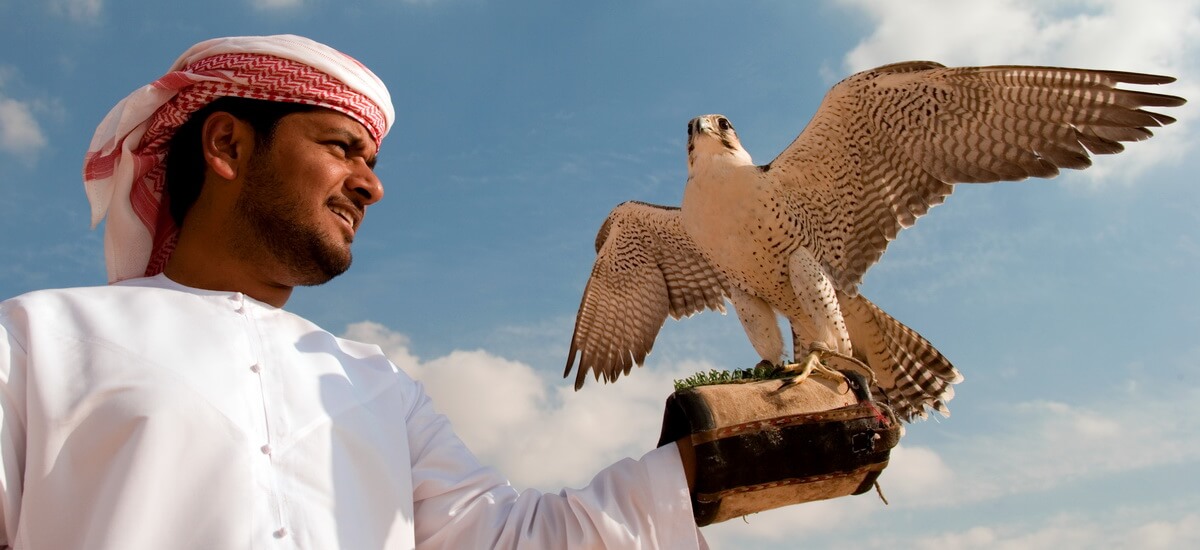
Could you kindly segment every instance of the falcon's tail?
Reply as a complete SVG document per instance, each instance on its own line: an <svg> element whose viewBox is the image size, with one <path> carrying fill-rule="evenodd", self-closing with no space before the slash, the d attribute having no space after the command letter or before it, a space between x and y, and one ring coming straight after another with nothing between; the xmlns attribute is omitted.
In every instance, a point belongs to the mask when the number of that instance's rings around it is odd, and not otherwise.
<svg viewBox="0 0 1200 550"><path fill-rule="evenodd" d="M868 365L875 373L878 387L899 418L909 421L914 417L927 418L927 407L949 417L947 403L954 395L953 385L963 380L962 375L933 345L915 331L899 322L861 295L852 297L838 291L839 302L854 349L854 355Z"/></svg>

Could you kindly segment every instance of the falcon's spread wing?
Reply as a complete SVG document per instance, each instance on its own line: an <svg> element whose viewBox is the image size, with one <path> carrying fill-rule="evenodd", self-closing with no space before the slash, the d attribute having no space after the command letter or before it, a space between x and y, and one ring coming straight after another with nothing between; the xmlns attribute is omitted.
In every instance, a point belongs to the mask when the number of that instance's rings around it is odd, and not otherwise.
<svg viewBox="0 0 1200 550"><path fill-rule="evenodd" d="M1054 176L1060 168L1082 169L1090 165L1089 154L1115 153L1124 149L1120 142L1143 140L1153 135L1147 128L1173 123L1172 117L1141 109L1183 105L1183 98L1115 88L1119 84L1162 84L1174 81L1170 77L1110 71L1014 66L947 68L934 62L909 62L889 65L853 75L833 87L802 134L762 171L777 181L786 201L816 229L812 252L820 259L840 290L854 296L866 270L879 259L891 239L952 192L952 183L1001 181Z"/></svg>
<svg viewBox="0 0 1200 550"><path fill-rule="evenodd" d="M578 357L579 367L574 388L582 388L588 369L594 370L596 378L614 382L622 373L628 374L634 364L642 364L668 315L677 319L709 308L724 311L724 301L727 296L725 280L702 256L681 226L678 208L660 206L637 202L626 202L616 207L605 220L596 238L597 257L580 305L564 375L568 377Z"/></svg>

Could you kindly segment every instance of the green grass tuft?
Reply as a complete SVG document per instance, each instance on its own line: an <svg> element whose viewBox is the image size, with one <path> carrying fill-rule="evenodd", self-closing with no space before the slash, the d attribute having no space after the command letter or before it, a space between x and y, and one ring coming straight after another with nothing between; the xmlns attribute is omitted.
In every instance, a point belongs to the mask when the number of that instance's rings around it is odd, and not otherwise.
<svg viewBox="0 0 1200 550"><path fill-rule="evenodd" d="M787 371L781 367L767 364L764 362L752 368L720 371L714 369L707 372L700 372L683 379L674 381L674 387L676 391L700 386L748 382L784 378L795 375L795 373Z"/></svg>

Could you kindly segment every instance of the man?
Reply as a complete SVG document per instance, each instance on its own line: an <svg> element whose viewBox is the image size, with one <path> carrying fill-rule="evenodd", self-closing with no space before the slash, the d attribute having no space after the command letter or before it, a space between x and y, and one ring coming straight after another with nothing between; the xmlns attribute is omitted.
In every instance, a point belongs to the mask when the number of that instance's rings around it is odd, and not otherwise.
<svg viewBox="0 0 1200 550"><path fill-rule="evenodd" d="M0 304L0 444L2 448L0 546L45 549L86 548L446 548L535 547L694 548L700 545L681 454L691 447L667 444L637 460L627 459L599 473L587 488L552 494L514 490L498 473L479 464L432 406L420 385L395 368L375 346L346 341L282 309L295 286L320 284L349 268L351 244L368 207L382 198L385 190L371 168L395 115L386 88L370 70L327 46L296 36L221 38L201 43L186 51L165 76L127 97L102 121L86 158L84 176L95 224L107 216L105 243L110 286L34 292Z"/></svg>

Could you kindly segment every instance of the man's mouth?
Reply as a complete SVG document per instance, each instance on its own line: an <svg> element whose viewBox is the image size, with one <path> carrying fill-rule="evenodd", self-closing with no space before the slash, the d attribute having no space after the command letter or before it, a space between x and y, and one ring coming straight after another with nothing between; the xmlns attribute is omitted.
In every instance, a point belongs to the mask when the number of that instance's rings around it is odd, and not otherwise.
<svg viewBox="0 0 1200 550"><path fill-rule="evenodd" d="M328 208L345 223L348 229L353 233L355 232L358 222L359 216L356 209L344 205L336 204L330 204Z"/></svg>

